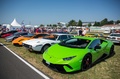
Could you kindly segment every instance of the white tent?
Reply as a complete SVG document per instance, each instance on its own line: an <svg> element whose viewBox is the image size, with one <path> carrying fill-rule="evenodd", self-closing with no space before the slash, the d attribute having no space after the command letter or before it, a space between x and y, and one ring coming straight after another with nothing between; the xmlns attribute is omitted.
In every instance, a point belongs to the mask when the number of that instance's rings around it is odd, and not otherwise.
<svg viewBox="0 0 120 79"><path fill-rule="evenodd" d="M11 24L11 26L21 26L16 20L15 18Z"/></svg>
<svg viewBox="0 0 120 79"><path fill-rule="evenodd" d="M16 20L15 18L11 24L11 30L14 29L22 27L21 26Z"/></svg>

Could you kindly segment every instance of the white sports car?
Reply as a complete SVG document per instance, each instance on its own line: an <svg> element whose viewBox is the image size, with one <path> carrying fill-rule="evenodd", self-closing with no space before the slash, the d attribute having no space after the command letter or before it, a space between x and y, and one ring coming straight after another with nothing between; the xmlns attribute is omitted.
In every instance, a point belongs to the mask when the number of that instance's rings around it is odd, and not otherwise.
<svg viewBox="0 0 120 79"><path fill-rule="evenodd" d="M120 45L120 33L112 33L106 38L109 40L110 40L115 43L119 43Z"/></svg>
<svg viewBox="0 0 120 79"><path fill-rule="evenodd" d="M45 50L52 45L56 43L59 43L60 41L68 39L74 37L74 35L68 34L52 34L52 35L44 37L43 39L34 39L28 40L23 42L23 46L29 50L30 51L37 51L43 53L44 53Z"/></svg>

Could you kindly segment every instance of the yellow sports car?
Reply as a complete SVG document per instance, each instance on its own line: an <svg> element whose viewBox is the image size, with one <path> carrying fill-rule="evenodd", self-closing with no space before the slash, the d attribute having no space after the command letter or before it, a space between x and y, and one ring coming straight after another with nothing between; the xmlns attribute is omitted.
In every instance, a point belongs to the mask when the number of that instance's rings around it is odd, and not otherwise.
<svg viewBox="0 0 120 79"><path fill-rule="evenodd" d="M88 33L84 36L89 37L104 37L104 34L100 33Z"/></svg>
<svg viewBox="0 0 120 79"><path fill-rule="evenodd" d="M15 45L20 45L21 46L23 41L32 39L39 38L43 38L44 36L48 36L50 34L45 33L41 33L39 34L35 34L34 36L30 37L26 36L22 36L12 41L12 44Z"/></svg>

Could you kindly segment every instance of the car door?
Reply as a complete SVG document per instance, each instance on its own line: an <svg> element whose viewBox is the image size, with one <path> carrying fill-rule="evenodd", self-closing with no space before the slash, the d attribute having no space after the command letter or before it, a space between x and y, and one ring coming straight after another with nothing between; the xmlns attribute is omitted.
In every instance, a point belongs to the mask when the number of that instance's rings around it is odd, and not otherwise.
<svg viewBox="0 0 120 79"><path fill-rule="evenodd" d="M95 61L103 55L104 51L103 48L104 50L104 45L103 47L102 43L100 39L96 39L90 44L89 49L92 51L90 51L92 54L93 61ZM97 45L99 47L101 47L96 49Z"/></svg>

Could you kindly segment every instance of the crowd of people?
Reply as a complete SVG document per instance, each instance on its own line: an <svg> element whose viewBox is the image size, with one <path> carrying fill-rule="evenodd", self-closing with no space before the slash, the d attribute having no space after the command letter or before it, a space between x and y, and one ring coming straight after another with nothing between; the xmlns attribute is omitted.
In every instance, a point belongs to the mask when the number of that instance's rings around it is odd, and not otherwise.
<svg viewBox="0 0 120 79"><path fill-rule="evenodd" d="M85 28L79 28L75 29L71 28L72 29L64 28L51 28L41 27L37 27L27 28L24 26L23 26L20 28L16 28L12 27L12 29L5 28L7 27L5 26L0 25L0 33L5 32L12 30L17 30L18 32L22 32L35 33L45 33L45 32L49 33L53 33L57 32L62 33L60 32L64 33L63 32L69 33L76 32L75 35L85 36L84 35L89 31Z"/></svg>
<svg viewBox="0 0 120 79"><path fill-rule="evenodd" d="M0 33L5 32L7 32L11 30L17 30L18 32L22 32L35 33L43 33L48 32L46 33L59 32L67 32L67 30L62 28L61 29L53 28L39 27L25 28L27 27L23 26L20 28L16 28L12 27L12 29L5 28L7 27L5 26L0 25Z"/></svg>

